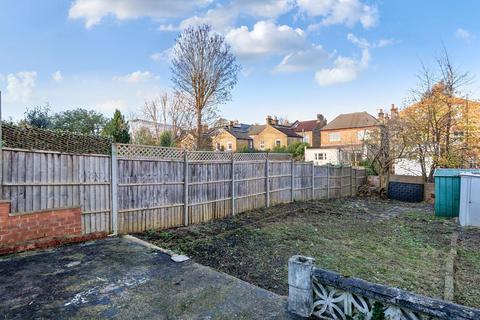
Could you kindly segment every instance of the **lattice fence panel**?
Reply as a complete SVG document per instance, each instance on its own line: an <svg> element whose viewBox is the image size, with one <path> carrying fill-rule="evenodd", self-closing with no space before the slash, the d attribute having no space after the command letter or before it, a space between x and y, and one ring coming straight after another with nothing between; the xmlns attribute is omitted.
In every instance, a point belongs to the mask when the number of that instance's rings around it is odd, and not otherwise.
<svg viewBox="0 0 480 320"><path fill-rule="evenodd" d="M267 154L265 153L235 153L234 156L234 160L237 161L241 162L243 161L247 162L248 161L265 161L267 157Z"/></svg>
<svg viewBox="0 0 480 320"><path fill-rule="evenodd" d="M191 162L215 161L231 161L233 156L233 154L232 153L224 152L219 152L199 151L192 151L188 152L188 161Z"/></svg>
<svg viewBox="0 0 480 320"><path fill-rule="evenodd" d="M156 146L139 145L131 144L117 144L117 155L119 158L134 159L146 159L150 158L155 159L180 160L184 160L184 150L177 148L171 148Z"/></svg>

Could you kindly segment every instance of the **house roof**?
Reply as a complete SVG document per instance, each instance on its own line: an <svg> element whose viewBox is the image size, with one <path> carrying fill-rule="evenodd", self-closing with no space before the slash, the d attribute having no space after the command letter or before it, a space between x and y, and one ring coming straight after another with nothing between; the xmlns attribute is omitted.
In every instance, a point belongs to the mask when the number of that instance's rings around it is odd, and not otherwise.
<svg viewBox="0 0 480 320"><path fill-rule="evenodd" d="M272 127L283 133L289 137L301 138L303 138L299 135L290 127L279 125L271 125L271 127ZM252 125L248 131L248 135L257 135L263 131L266 127L268 125Z"/></svg>
<svg viewBox="0 0 480 320"><path fill-rule="evenodd" d="M316 120L298 121L296 122L292 128L295 132L304 132L313 131L317 125L317 120L315 119Z"/></svg>
<svg viewBox="0 0 480 320"><path fill-rule="evenodd" d="M256 135L260 133L266 126L267 125L254 125L250 126L248 133L250 135Z"/></svg>
<svg viewBox="0 0 480 320"><path fill-rule="evenodd" d="M238 128L226 128L224 129L236 138L242 140L252 140L248 133L248 130L247 132L242 130Z"/></svg>
<svg viewBox="0 0 480 320"><path fill-rule="evenodd" d="M276 125L271 126L283 133L289 137L302 138L302 137L295 132L292 128L284 126Z"/></svg>
<svg viewBox="0 0 480 320"><path fill-rule="evenodd" d="M369 127L378 125L379 121L373 116L366 112L358 112L356 113L341 114L321 129L322 131L339 129L356 128Z"/></svg>

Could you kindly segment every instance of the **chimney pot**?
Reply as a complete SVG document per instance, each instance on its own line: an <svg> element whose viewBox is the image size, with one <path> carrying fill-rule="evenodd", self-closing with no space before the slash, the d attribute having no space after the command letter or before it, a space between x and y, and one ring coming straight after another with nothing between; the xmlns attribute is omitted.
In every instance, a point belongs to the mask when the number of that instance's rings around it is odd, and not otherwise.
<svg viewBox="0 0 480 320"><path fill-rule="evenodd" d="M272 123L272 117L269 115L267 115L266 120L266 124L271 125Z"/></svg>
<svg viewBox="0 0 480 320"><path fill-rule="evenodd" d="M384 119L385 115L385 114L382 108L380 108L378 114L378 118L380 119Z"/></svg>

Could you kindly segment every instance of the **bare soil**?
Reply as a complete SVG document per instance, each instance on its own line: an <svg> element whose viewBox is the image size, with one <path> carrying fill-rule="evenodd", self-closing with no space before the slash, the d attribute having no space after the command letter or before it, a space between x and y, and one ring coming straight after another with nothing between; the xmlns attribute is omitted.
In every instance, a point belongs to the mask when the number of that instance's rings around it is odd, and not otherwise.
<svg viewBox="0 0 480 320"><path fill-rule="evenodd" d="M453 220L434 217L432 206L427 204L412 204L374 198L346 198L332 200L289 203L243 213L232 217L203 224L167 230L149 231L138 236L159 246L186 254L196 261L282 295L288 294L287 275L287 261L293 255L298 254L315 257L317 266L349 276L358 277L369 281L397 287L432 297L442 298L444 290L445 258L450 248L450 236L455 229L460 232L459 257L457 261L456 288L456 302L473 306L480 307L480 229L461 230Z"/></svg>

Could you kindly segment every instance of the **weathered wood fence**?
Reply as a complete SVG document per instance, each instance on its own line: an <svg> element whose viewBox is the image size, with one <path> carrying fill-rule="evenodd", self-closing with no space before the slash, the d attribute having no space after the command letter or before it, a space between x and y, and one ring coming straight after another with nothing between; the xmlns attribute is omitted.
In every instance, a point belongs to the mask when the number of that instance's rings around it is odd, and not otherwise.
<svg viewBox="0 0 480 320"><path fill-rule="evenodd" d="M63 154L54 152L11 149L2 149L1 198L11 201L12 212L27 212L81 206L83 213L82 226L85 233L100 231L127 233L138 232L154 228L166 228L211 220L262 207L295 201L333 198L355 195L358 187L366 181L365 170L351 167L315 166L311 163L295 162L284 154L243 153L239 154L212 152L187 152L181 149L119 144L112 147L112 156Z"/></svg>

